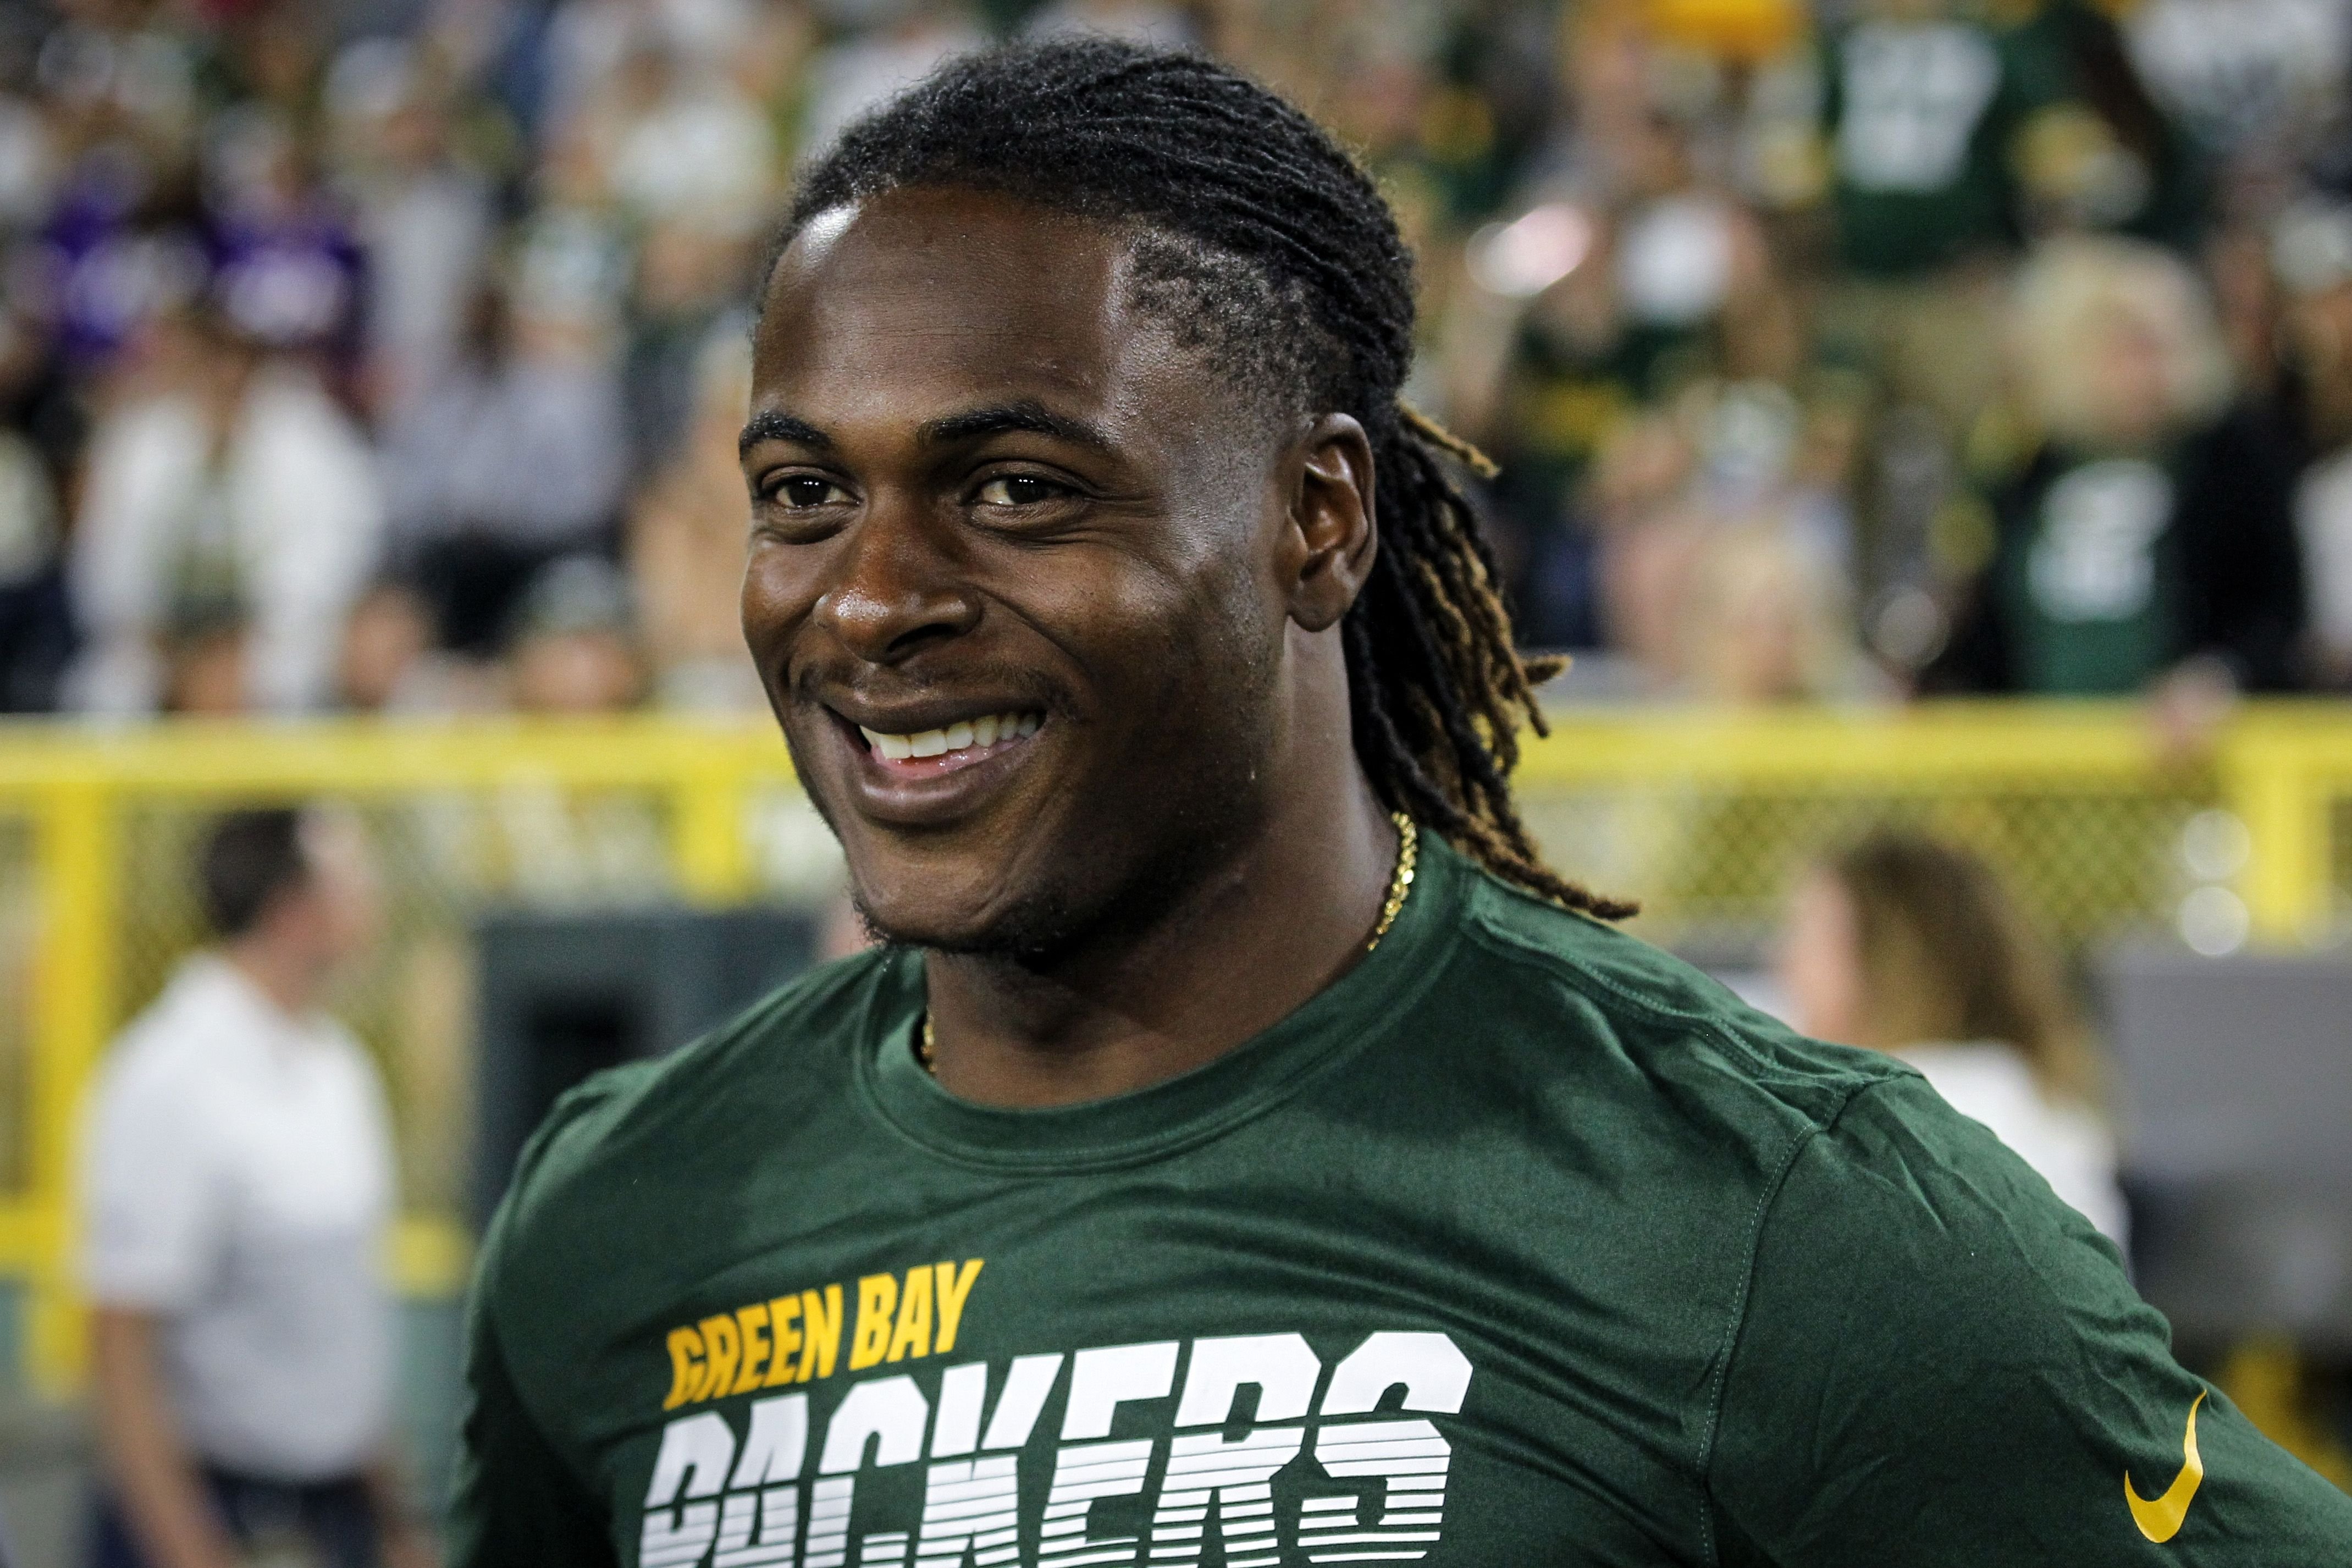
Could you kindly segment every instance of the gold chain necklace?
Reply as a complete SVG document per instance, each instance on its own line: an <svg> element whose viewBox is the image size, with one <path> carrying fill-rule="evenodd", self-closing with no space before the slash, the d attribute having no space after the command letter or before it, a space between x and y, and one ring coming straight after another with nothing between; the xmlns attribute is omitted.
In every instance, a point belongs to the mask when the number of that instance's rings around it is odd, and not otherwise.
<svg viewBox="0 0 2352 1568"><path fill-rule="evenodd" d="M1400 849L1380 916L1364 949L1368 952L1374 951L1394 923L1406 900L1414 878L1417 862L1417 828L1412 818L1404 812L1393 812L1391 816L1399 835ZM927 1073L935 1073L934 1062L936 1041L931 1016L927 1009L922 1017L917 1052L919 1063Z"/></svg>

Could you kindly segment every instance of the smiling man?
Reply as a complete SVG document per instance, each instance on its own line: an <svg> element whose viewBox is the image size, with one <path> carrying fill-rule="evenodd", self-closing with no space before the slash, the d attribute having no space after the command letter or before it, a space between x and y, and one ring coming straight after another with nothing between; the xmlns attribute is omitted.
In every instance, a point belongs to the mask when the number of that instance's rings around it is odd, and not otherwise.
<svg viewBox="0 0 2352 1568"><path fill-rule="evenodd" d="M802 778L840 839L879 951L817 972L690 1050L601 1078L565 1100L527 1154L485 1250L475 1301L456 1556L466 1564L1276 1565L1410 1560L1470 1565L2299 1564L2352 1561L2352 1506L2176 1364L2107 1245L2027 1169L1892 1059L1803 1042L1605 921L1619 912L1541 866L1507 790L1516 731L1538 717L1444 436L1399 402L1413 328L1409 260L1373 185L1309 121L1260 89L1200 59L1083 42L965 61L856 127L806 180L765 287L743 460L752 504L743 625Z"/></svg>

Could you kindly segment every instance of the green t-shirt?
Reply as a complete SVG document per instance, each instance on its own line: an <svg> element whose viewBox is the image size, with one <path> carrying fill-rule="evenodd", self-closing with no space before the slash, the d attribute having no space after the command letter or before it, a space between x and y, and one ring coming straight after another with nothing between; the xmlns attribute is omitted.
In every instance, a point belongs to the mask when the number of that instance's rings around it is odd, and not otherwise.
<svg viewBox="0 0 2352 1568"><path fill-rule="evenodd" d="M1995 591L2003 595L2014 637L2019 689L2039 695L2125 696L2139 690L2178 657L2179 568L2172 539L2178 485L2168 466L2140 457L2110 457L2076 460L2061 457L2024 500L2025 506L1996 565Z"/></svg>
<svg viewBox="0 0 2352 1568"><path fill-rule="evenodd" d="M2112 1249L2021 1163L1893 1059L1802 1041L1640 941L1520 895L1428 839L1423 874L1391 935L1348 974L1257 1039L1184 1078L1103 1103L1019 1112L957 1101L924 1075L910 1049L923 994L919 958L883 952L825 967L677 1057L607 1074L566 1099L532 1145L487 1245L471 1313L470 1398L455 1518L456 1564L764 1564L1280 1565L1420 1560L1435 1566L1804 1563L1808 1566L2352 1563L2352 1501L2258 1436L2237 1411L2168 1359L2164 1323L2132 1294ZM2158 1547L2137 1526L2126 1487L2157 1502ZM2191 1411L2202 1481L2180 1474Z"/></svg>
<svg viewBox="0 0 2352 1568"><path fill-rule="evenodd" d="M2015 235L2009 143L2026 116L2066 96L2067 64L2036 28L1995 29L1959 16L1918 20L1867 19L1828 34L1824 41L1824 122L1829 134L1842 260L1852 269L1871 276L1901 276L1937 267L1985 247L2006 246Z"/></svg>

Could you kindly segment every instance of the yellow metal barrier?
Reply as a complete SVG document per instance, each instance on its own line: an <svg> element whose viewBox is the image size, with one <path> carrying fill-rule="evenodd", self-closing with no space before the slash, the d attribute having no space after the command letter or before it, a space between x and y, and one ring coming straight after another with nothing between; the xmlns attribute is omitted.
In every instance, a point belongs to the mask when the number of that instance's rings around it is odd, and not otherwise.
<svg viewBox="0 0 2352 1568"><path fill-rule="evenodd" d="M607 867L604 890L724 903L788 892L793 862L823 852L772 726L633 719L594 723L179 725L118 731L0 724L0 943L25 932L21 963L0 952L1 1035L22 1060L0 1063L0 1121L15 1159L0 1158L0 1272L26 1287L27 1369L36 1386L59 1392L79 1376L82 1318L69 1281L75 1128L88 1079L103 1048L195 935L185 907L184 849L202 815L231 803L333 796L369 811L404 864L411 910L408 977L383 992L369 1039L452 1037L446 997L462 988L465 918L483 903L533 898L545 861L642 831L649 863ZM2138 710L2102 705L1957 705L1909 711L1724 713L1654 710L1564 714L1528 754L1518 777L1529 821L1562 868L1646 902L1636 930L1672 942L1761 934L1795 866L1825 843L1882 820L1916 821L1970 841L2006 867L2052 929L2074 941L2172 917L2192 892L2239 910L2254 942L2305 942L2334 923L2352 877L2352 708L2292 702L2248 708L2200 763L2168 764ZM394 1271L411 1291L447 1295L461 1285L467 1244L446 1203L429 1203L395 1237ZM458 1145L445 1102L463 1044L405 1068L432 1165Z"/></svg>

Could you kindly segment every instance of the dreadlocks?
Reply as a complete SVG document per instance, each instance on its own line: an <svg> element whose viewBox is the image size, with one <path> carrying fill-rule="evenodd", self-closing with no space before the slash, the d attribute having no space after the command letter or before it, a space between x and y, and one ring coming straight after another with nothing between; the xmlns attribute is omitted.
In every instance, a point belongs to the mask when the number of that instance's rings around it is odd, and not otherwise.
<svg viewBox="0 0 2352 1568"><path fill-rule="evenodd" d="M1367 174L1306 115L1260 86L1203 58L1097 39L1031 45L965 58L853 126L803 179L778 249L818 214L908 184L984 189L1132 230L1132 275L1141 300L1245 392L1291 414L1349 413L1368 431L1376 463L1379 546L1371 575L1342 624L1356 750L1380 797L1444 836L1504 879L1570 907L1612 919L1633 911L1563 879L1541 862L1508 789L1521 724L1546 731L1532 684L1555 668L1517 654L1491 550L1450 465L1492 473L1483 456L1399 401L1411 360L1415 310L1412 265L1391 213Z"/></svg>

